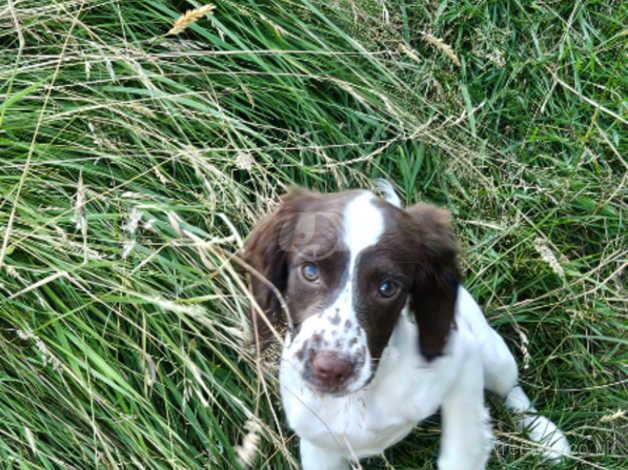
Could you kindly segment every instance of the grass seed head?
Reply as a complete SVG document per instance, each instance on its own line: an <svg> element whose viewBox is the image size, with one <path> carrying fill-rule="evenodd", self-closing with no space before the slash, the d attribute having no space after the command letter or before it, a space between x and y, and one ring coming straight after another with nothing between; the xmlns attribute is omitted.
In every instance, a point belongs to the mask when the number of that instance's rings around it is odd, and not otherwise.
<svg viewBox="0 0 628 470"><path fill-rule="evenodd" d="M561 278L565 277L564 271L557 258L553 252L548 245L546 240L538 236L534 241L534 247L537 252L541 257L543 261L547 263L551 268L553 272Z"/></svg>
<svg viewBox="0 0 628 470"><path fill-rule="evenodd" d="M192 10L189 10L177 19L174 23L172 27L167 33L167 35L175 35L179 34L192 24L194 23L204 16L213 12L215 6L211 4L208 4Z"/></svg>
<svg viewBox="0 0 628 470"><path fill-rule="evenodd" d="M460 67L461 65L460 61L458 57L451 46L446 43L441 39L429 33L425 32L422 35L425 41L439 50L449 58L456 66Z"/></svg>

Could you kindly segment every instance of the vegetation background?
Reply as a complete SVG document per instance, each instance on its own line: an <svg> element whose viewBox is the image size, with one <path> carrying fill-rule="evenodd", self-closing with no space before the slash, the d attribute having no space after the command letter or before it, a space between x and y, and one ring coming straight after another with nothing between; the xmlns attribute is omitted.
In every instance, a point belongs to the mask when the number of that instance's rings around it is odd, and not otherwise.
<svg viewBox="0 0 628 470"><path fill-rule="evenodd" d="M166 35L182 12L203 6L200 2L170 0L1 0L0 19L0 466L7 469L224 468L296 468L296 440L284 424L272 369L262 378L253 354L244 347L248 295L232 257L254 223L293 182L326 191L370 186L374 177L391 178L408 203L424 199L452 209L464 253L466 284L521 361L521 380L541 411L568 432L575 454L562 468L626 468L626 290L622 272L626 265L626 2L587 0L394 0L222 0L177 34ZM382 456L363 463L364 468L432 468L440 437L436 418ZM531 442L514 432L510 416L492 399L492 413L498 442L491 469L529 469L541 466Z"/></svg>

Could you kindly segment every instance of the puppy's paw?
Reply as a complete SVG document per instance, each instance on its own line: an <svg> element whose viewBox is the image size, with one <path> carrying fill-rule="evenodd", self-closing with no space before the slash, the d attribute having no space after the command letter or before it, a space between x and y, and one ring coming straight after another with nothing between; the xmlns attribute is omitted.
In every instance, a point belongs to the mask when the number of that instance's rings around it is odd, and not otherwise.
<svg viewBox="0 0 628 470"><path fill-rule="evenodd" d="M563 458L569 456L571 452L569 443L566 437L560 429L550 420L542 416L529 416L522 417L519 423L519 427L527 431L531 440L536 442L541 446L540 451L544 458L550 463L557 464L561 462Z"/></svg>

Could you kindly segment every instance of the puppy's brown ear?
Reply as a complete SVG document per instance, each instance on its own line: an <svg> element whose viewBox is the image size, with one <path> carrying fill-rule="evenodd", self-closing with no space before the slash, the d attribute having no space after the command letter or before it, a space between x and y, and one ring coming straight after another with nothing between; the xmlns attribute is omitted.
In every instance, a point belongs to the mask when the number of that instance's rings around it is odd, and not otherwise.
<svg viewBox="0 0 628 470"><path fill-rule="evenodd" d="M253 296L266 317L267 321L260 317L260 313L255 306L251 307L249 319L254 341L258 341L262 347L268 345L273 337L272 328L277 329L286 324L286 319L278 293L283 295L287 286L289 249L291 245L291 239L299 212L300 202L306 196L307 191L298 188L294 188L282 197L279 207L262 219L254 228L244 245L244 259L256 272L249 275Z"/></svg>
<svg viewBox="0 0 628 470"><path fill-rule="evenodd" d="M451 217L449 212L431 205L421 203L406 209L414 223L418 245L417 249L419 258L416 269L414 285L411 292L410 305L418 325L420 350L423 356L429 360L442 355L450 331L454 326L455 307L460 276L457 264L458 248L451 229Z"/></svg>

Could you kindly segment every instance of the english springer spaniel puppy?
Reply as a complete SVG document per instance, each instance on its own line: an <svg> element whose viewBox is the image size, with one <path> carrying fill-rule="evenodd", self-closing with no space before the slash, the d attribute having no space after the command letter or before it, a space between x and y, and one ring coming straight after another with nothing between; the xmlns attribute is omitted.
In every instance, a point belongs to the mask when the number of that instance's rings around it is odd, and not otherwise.
<svg viewBox="0 0 628 470"><path fill-rule="evenodd" d="M519 428L525 428L546 458L556 461L570 452L565 435L549 420L537 414L518 382L516 361L501 337L489 325L477 303L460 283L456 245L447 211L422 203L403 209L390 184L381 183L381 197L369 191L357 190L328 194L293 188L282 200L278 208L256 226L245 245L245 257L255 274L250 277L255 304L251 319L256 340L268 343L282 323L287 327L280 364L280 390L289 425L299 436L303 470L341 470L363 457L379 454L411 432L415 425L441 409L442 433L438 468L442 470L484 469L492 446L492 434L483 392L485 388L504 398L507 407L517 412Z"/></svg>

